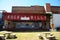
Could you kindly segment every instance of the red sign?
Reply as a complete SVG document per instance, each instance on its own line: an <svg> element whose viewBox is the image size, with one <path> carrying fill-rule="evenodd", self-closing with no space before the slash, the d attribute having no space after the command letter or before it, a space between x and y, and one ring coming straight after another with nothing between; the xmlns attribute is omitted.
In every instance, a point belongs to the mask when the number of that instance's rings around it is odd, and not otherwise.
<svg viewBox="0 0 60 40"><path fill-rule="evenodd" d="M34 16L35 15L27 16L25 14L25 16L13 15L7 15L7 17L5 17L9 20L46 20L46 16L36 16L38 15Z"/></svg>
<svg viewBox="0 0 60 40"><path fill-rule="evenodd" d="M19 14L21 15L15 14L11 14L7 13L4 17L4 19L9 20L46 20L46 16L44 15L36 15L30 14L32 15L28 14L29 15L23 14Z"/></svg>

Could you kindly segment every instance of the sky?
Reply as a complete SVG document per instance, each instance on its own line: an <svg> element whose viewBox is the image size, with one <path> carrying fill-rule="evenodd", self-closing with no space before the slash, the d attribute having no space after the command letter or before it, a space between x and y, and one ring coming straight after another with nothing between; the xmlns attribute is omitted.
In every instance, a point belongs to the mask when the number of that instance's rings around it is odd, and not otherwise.
<svg viewBox="0 0 60 40"><path fill-rule="evenodd" d="M7 12L11 12L12 8L12 6L30 6L35 5L44 6L46 4L44 3L49 3L54 6L60 6L60 0L0 0L0 10L6 10Z"/></svg>

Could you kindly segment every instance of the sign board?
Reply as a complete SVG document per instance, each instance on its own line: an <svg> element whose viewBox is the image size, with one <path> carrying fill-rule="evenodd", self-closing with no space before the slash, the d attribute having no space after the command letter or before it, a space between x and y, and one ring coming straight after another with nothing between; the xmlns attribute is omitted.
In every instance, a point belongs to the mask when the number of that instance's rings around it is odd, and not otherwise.
<svg viewBox="0 0 60 40"><path fill-rule="evenodd" d="M9 20L36 20L34 21L41 20L46 20L46 16L45 15L41 15L37 14L39 15L35 14L34 15L32 14L27 14L29 15L25 14L19 14L19 16L17 12L17 14L13 14L9 13L11 14L7 13L4 17L4 19Z"/></svg>

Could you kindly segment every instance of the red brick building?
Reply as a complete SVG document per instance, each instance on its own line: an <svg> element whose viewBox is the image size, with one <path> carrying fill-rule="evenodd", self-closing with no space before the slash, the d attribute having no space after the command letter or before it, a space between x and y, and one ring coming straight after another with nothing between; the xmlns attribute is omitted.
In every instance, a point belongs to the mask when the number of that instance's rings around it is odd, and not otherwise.
<svg viewBox="0 0 60 40"><path fill-rule="evenodd" d="M48 3L46 4L44 5L46 6L36 6L38 5L32 6L13 6L12 8L12 12L11 13L5 12L3 12L3 16L4 24L5 25L7 29L13 29L11 28L16 29L27 28L40 29L38 28L45 29L50 29L50 24L51 20L50 22L51 18L51 14L56 13L60 14L60 6L50 6L50 4Z"/></svg>

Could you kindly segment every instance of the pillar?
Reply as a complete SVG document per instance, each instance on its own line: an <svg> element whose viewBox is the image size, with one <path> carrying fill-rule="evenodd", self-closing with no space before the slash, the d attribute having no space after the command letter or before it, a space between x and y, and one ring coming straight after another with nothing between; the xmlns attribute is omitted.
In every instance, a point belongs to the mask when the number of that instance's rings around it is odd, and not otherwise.
<svg viewBox="0 0 60 40"><path fill-rule="evenodd" d="M8 25L8 21L6 20L4 20L4 25L7 29Z"/></svg>
<svg viewBox="0 0 60 40"><path fill-rule="evenodd" d="M53 17L52 10L51 12L51 7L49 3L46 3L44 7L45 9L46 14L52 14L52 16L49 17L51 17L50 22L50 27L53 31L54 28Z"/></svg>

